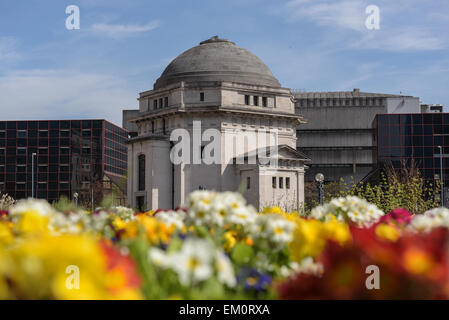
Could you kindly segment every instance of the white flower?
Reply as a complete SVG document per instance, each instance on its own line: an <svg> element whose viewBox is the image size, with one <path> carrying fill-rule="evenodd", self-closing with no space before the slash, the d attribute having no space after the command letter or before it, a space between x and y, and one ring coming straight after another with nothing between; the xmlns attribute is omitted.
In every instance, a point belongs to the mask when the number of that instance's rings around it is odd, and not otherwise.
<svg viewBox="0 0 449 320"><path fill-rule="evenodd" d="M258 237L265 238L273 242L278 243L287 243L292 240L295 224L287 219L281 215L275 214L262 214L257 217L256 224L258 228L253 229L254 237Z"/></svg>
<svg viewBox="0 0 449 320"><path fill-rule="evenodd" d="M295 225L294 223L284 218L278 217L274 219L271 219L267 224L266 230L272 234L271 240L275 242L282 243L287 243L291 241Z"/></svg>
<svg viewBox="0 0 449 320"><path fill-rule="evenodd" d="M255 223L257 216L257 214L254 208L250 206L246 207L242 206L242 207L235 208L231 211L229 216L227 217L227 221L230 223L245 226L250 225Z"/></svg>
<svg viewBox="0 0 449 320"><path fill-rule="evenodd" d="M212 191L193 191L189 196L188 201L188 205L189 209L188 210L187 215L191 221L195 224L200 225L205 225L209 224L211 219L210 212L212 204L213 199L216 197L216 193Z"/></svg>
<svg viewBox="0 0 449 320"><path fill-rule="evenodd" d="M45 200L41 199L35 199L30 198L26 199L20 200L15 204L9 210L10 215L14 218L15 217L20 216L26 213L34 213L43 216L50 216L56 212L52 206Z"/></svg>
<svg viewBox="0 0 449 320"><path fill-rule="evenodd" d="M430 232L433 228L444 227L449 228L449 210L443 207L439 208L435 208L427 211L420 215L415 215L409 224L408 229L413 232Z"/></svg>
<svg viewBox="0 0 449 320"><path fill-rule="evenodd" d="M314 275L319 276L323 274L324 270L323 264L315 262L312 257L307 257L303 259L302 259L300 264L298 265L291 265L292 269L296 271L296 272Z"/></svg>
<svg viewBox="0 0 449 320"><path fill-rule="evenodd" d="M312 209L311 217L319 220L328 219L330 215L334 216L340 221L349 220L361 227L368 227L379 220L380 217L384 215L384 212L379 209L373 204L371 204L364 199L361 199L355 196L349 196L345 197L333 198L330 202Z"/></svg>
<svg viewBox="0 0 449 320"><path fill-rule="evenodd" d="M154 247L149 249L148 255L148 259L156 265L160 267L169 267L171 263L171 257L168 255L162 250L158 248Z"/></svg>
<svg viewBox="0 0 449 320"><path fill-rule="evenodd" d="M121 206L117 206L110 209L115 212L120 218L126 222L135 219L134 211L133 209Z"/></svg>
<svg viewBox="0 0 449 320"><path fill-rule="evenodd" d="M213 269L211 265L213 256L213 247L207 240L197 239L187 239L184 243L180 251L173 254L172 259L172 269L177 272L181 284L188 285L193 282L203 281L209 278L213 273Z"/></svg>
<svg viewBox="0 0 449 320"><path fill-rule="evenodd" d="M318 206L314 208L311 211L310 217L315 219L320 220L324 218L326 214L324 206Z"/></svg>
<svg viewBox="0 0 449 320"><path fill-rule="evenodd" d="M216 253L215 260L215 264L218 274L218 280L223 283L230 287L234 287L236 284L236 280L232 264L229 259L223 252L219 251Z"/></svg>
<svg viewBox="0 0 449 320"><path fill-rule="evenodd" d="M184 227L183 216L179 213L175 211L167 211L163 212L158 212L155 216L156 219L162 222L166 225L170 227L173 226L177 229L180 230Z"/></svg>
<svg viewBox="0 0 449 320"><path fill-rule="evenodd" d="M411 221L409 225L407 227L410 231L415 232L428 232L433 228L436 226L436 220L432 217L424 215L416 215Z"/></svg>

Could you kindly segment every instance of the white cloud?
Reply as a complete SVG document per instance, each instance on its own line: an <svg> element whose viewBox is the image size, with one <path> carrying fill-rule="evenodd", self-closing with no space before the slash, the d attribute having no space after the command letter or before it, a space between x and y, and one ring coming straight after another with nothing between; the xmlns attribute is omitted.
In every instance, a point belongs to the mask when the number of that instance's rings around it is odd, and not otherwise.
<svg viewBox="0 0 449 320"><path fill-rule="evenodd" d="M130 25L116 24L105 24L101 23L92 25L92 31L97 34L105 35L111 37L124 37L153 30L159 27L160 23L157 19L144 25L128 24Z"/></svg>
<svg viewBox="0 0 449 320"><path fill-rule="evenodd" d="M423 50L438 50L446 47L445 41L432 33L425 28L417 27L409 27L405 28L385 29L379 31L369 32L365 33L361 39L352 44L352 47L371 49L379 49L391 51Z"/></svg>
<svg viewBox="0 0 449 320"><path fill-rule="evenodd" d="M7 63L15 61L20 58L19 54L16 50L17 41L15 38L11 37L0 37L0 60L1 64Z"/></svg>
<svg viewBox="0 0 449 320"><path fill-rule="evenodd" d="M327 26L362 31L365 27L364 22L366 17L365 14L365 9L366 5L361 1L354 0L336 1L331 2L319 0L315 1L305 0L294 0L287 3L285 6L289 13L288 14L290 20L306 20L321 26Z"/></svg>
<svg viewBox="0 0 449 320"><path fill-rule="evenodd" d="M380 30L368 30L364 24L368 16L364 9L372 3L365 0L293 0L285 3L283 12L290 22L305 22L324 27L324 32L334 40L339 39L338 43L340 48L377 49L388 51L410 51L439 50L447 47L448 38L446 33L442 31L448 27L431 21L424 21L422 10L408 8L403 2L389 1L381 1L378 5L380 9ZM439 20L447 20L447 14L436 14Z"/></svg>
<svg viewBox="0 0 449 320"><path fill-rule="evenodd" d="M136 100L137 94L132 89L128 89L126 82L117 77L105 74L91 73L82 73L71 70L28 70L24 71L15 71L0 77L0 95L1 119L57 119L80 118L105 118L117 124L121 125L121 114L123 108L136 108Z"/></svg>

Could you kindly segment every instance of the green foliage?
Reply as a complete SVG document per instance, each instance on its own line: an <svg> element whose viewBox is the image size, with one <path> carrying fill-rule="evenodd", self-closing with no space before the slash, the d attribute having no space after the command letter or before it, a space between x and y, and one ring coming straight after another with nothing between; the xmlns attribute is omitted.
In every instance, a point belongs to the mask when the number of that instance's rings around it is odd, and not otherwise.
<svg viewBox="0 0 449 320"><path fill-rule="evenodd" d="M116 193L113 191L108 195L104 197L100 205L100 207L105 209L107 210L115 206L116 204Z"/></svg>
<svg viewBox="0 0 449 320"><path fill-rule="evenodd" d="M382 210L387 213L396 208L404 208L411 212L418 214L440 205L439 200L440 185L439 181L426 181L422 176L419 170L413 166L409 167L403 165L401 169L394 170L392 167L386 167L384 172L381 172L379 181L375 184L367 183L360 183L356 184L353 180L348 187L342 178L339 182L334 182L326 184L324 188L324 201L327 202L336 197L354 195L364 199L376 205ZM309 210L318 203L312 198L309 202Z"/></svg>
<svg viewBox="0 0 449 320"><path fill-rule="evenodd" d="M77 211L77 208L75 204L68 198L64 196L61 196L59 200L52 203L52 205L57 211L64 212Z"/></svg>
<svg viewBox="0 0 449 320"><path fill-rule="evenodd" d="M246 244L242 243L237 243L234 247L231 252L231 257L234 262L239 265L247 264L250 262L254 255L254 251L252 247Z"/></svg>

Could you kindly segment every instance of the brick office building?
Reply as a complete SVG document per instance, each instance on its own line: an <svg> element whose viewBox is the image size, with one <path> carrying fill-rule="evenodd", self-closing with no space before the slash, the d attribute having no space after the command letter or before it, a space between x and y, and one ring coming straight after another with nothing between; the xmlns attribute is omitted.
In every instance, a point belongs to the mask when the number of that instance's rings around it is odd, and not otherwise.
<svg viewBox="0 0 449 320"><path fill-rule="evenodd" d="M128 136L127 131L105 120L52 120L48 121L0 121L0 193L7 193L17 199L31 197L33 190L33 157L34 159L34 197L46 199L51 202L57 200L62 196L72 198L74 193L78 193L80 201L88 203L93 199L96 206L103 195L114 190L118 196L118 204L124 204L126 191L125 177L127 166L127 150L124 143Z"/></svg>

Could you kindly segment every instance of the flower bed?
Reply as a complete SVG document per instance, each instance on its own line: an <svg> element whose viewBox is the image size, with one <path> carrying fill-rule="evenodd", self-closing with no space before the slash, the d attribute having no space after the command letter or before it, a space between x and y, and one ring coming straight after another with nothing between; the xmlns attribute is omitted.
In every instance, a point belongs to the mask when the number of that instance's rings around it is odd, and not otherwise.
<svg viewBox="0 0 449 320"><path fill-rule="evenodd" d="M122 207L99 209L92 213L79 210L60 212L43 200L22 200L0 214L0 299L284 299L311 299L447 298L449 294L447 245L449 221L449 210L439 207L416 217L401 208L385 214L375 206L357 197L338 198L312 210L311 217L302 217L297 213L286 213L277 207L267 208L259 213L245 202L241 194L228 192L195 191L189 197L185 208L172 211L138 212ZM370 270L378 270L378 283L370 287Z"/></svg>

